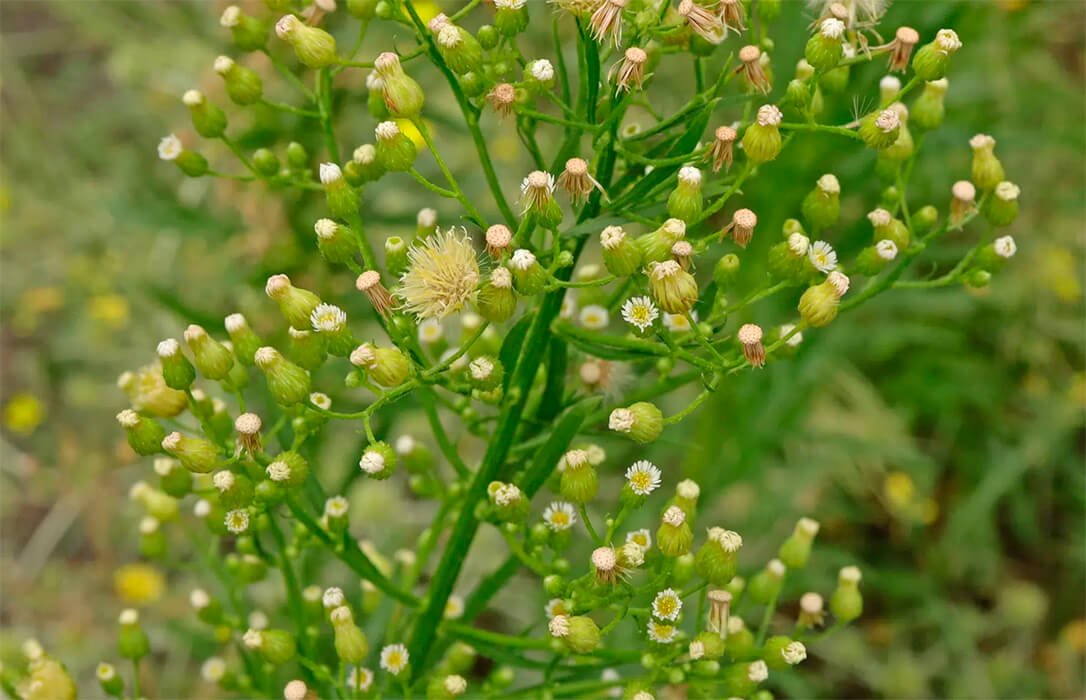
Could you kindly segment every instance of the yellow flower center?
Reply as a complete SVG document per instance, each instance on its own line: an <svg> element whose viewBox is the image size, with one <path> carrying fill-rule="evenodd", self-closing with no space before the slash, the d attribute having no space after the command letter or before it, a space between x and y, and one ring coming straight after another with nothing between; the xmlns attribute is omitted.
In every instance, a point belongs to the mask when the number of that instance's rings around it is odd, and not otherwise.
<svg viewBox="0 0 1086 700"><path fill-rule="evenodd" d="M551 519L552 524L560 527L565 526L569 524L569 517L566 513L559 511L552 514Z"/></svg>

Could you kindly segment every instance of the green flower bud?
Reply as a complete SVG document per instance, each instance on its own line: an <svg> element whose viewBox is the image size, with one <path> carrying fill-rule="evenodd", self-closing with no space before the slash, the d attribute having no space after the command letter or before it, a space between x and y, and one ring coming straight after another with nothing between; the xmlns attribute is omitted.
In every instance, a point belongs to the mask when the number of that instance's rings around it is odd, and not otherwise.
<svg viewBox="0 0 1086 700"><path fill-rule="evenodd" d="M698 299L698 289L696 280L690 273L682 269L678 262L669 260L661 263L651 263L648 269L650 290L660 307L665 311L669 313L682 315L691 310Z"/></svg>
<svg viewBox="0 0 1086 700"><path fill-rule="evenodd" d="M531 172L522 182L521 188L524 207L524 215L532 215L540 227L547 229L554 229L562 222L563 213L554 196L556 181L552 174L539 170Z"/></svg>
<svg viewBox="0 0 1086 700"><path fill-rule="evenodd" d="M124 695L124 681L116 672L115 668L110 664L103 662L98 664L96 671L96 677L103 691L109 696L120 698ZM75 697L74 692L71 697Z"/></svg>
<svg viewBox="0 0 1086 700"><path fill-rule="evenodd" d="M782 139L778 128L783 116L780 111L775 105L763 105L757 112L756 121L747 128L742 139L742 145L749 160L756 164L772 161L779 155L782 147Z"/></svg>
<svg viewBox="0 0 1086 700"><path fill-rule="evenodd" d="M633 241L629 239L621 226L608 226L601 233L600 238L603 262L607 270L617 277L626 277L632 275L641 268L642 254L640 247Z"/></svg>
<svg viewBox="0 0 1086 700"><path fill-rule="evenodd" d="M276 349L266 345L255 353L255 361L258 367L264 372L267 382L269 391L273 397L280 405L289 406L307 401L310 391L310 376L306 370L283 357Z"/></svg>
<svg viewBox="0 0 1086 700"><path fill-rule="evenodd" d="M181 351L181 347L177 340L171 338L160 342L155 350L161 362L163 380L169 388L183 391L189 389L195 379L196 372L193 366Z"/></svg>
<svg viewBox="0 0 1086 700"><path fill-rule="evenodd" d="M798 664L805 660L807 655L805 646L800 642L794 641L788 637L779 635L771 637L765 642L762 657L770 669L782 670Z"/></svg>
<svg viewBox="0 0 1086 700"><path fill-rule="evenodd" d="M488 51L494 49L499 43L501 39L501 35L493 25L485 24L480 27L476 32L476 36L482 47Z"/></svg>
<svg viewBox="0 0 1086 700"><path fill-rule="evenodd" d="M585 504L594 499L598 491L598 476L596 470L589 462L583 451L579 450L573 450L565 454L566 467L561 471L560 494L567 500L575 504Z"/></svg>
<svg viewBox="0 0 1086 700"><path fill-rule="evenodd" d="M701 215L703 204L701 190L702 174L696 167L686 166L679 170L676 189L670 195L667 204L667 210L670 217L679 219L688 224L694 223Z"/></svg>
<svg viewBox="0 0 1086 700"><path fill-rule="evenodd" d="M820 526L818 522L809 518L801 518L797 523L791 536L784 541L778 551L778 556L785 566L791 569L797 569L805 567L809 558L814 538L818 531Z"/></svg>
<svg viewBox="0 0 1086 700"><path fill-rule="evenodd" d="M375 17L378 0L347 0L347 9L349 14L353 17L360 20L370 20Z"/></svg>
<svg viewBox="0 0 1086 700"><path fill-rule="evenodd" d="M139 612L130 608L122 611L119 617L118 652L122 658L138 660L149 653L150 649L148 639L139 622Z"/></svg>
<svg viewBox="0 0 1086 700"><path fill-rule="evenodd" d="M793 79L788 83L782 103L785 106L799 111L801 115L806 109L811 100L811 89L807 82L797 79ZM790 109L789 116L793 116L796 113Z"/></svg>
<svg viewBox="0 0 1086 700"><path fill-rule="evenodd" d="M361 470L373 479L382 480L389 478L396 470L398 466L398 456L395 450L386 442L378 441L367 446L360 459L359 465Z"/></svg>
<svg viewBox="0 0 1086 700"><path fill-rule="evenodd" d="M162 557L167 551L167 542L165 536L160 527L160 521L152 516L146 516L139 522L139 550L142 555L150 559Z"/></svg>
<svg viewBox="0 0 1086 700"><path fill-rule="evenodd" d="M333 163L322 163L319 168L319 177L325 191L327 206L332 215L338 218L347 219L353 217L358 213L359 201L359 192L344 179L342 171L339 166Z"/></svg>
<svg viewBox="0 0 1086 700"><path fill-rule="evenodd" d="M805 221L815 232L829 227L836 223L840 214L840 185L838 180L833 174L826 174L819 178L814 189L807 194L802 203L801 210Z"/></svg>
<svg viewBox="0 0 1086 700"><path fill-rule="evenodd" d="M887 209L878 208L870 212L867 216L873 227L873 237L875 241L888 240L892 241L899 251L907 249L911 239L908 228L902 221L893 217Z"/></svg>
<svg viewBox="0 0 1086 700"><path fill-rule="evenodd" d="M356 342L347 324L346 313L338 306L322 303L315 308L311 316L311 328L324 339L328 352L334 356L347 357L355 346Z"/></svg>
<svg viewBox="0 0 1086 700"><path fill-rule="evenodd" d="M480 69L483 58L483 49L479 41L466 30L447 20L435 33L435 43L439 52L449 67L459 75Z"/></svg>
<svg viewBox="0 0 1086 700"><path fill-rule="evenodd" d="M189 109L193 125L198 134L206 138L219 138L224 134L227 124L226 114L218 107L207 102L206 98L203 93L197 90L189 90L183 94L183 102Z"/></svg>
<svg viewBox="0 0 1086 700"><path fill-rule="evenodd" d="M298 452L288 451L279 454L266 468L266 473L271 481L280 485L287 489L296 489L302 486L307 480L309 469L307 461Z"/></svg>
<svg viewBox="0 0 1086 700"><path fill-rule="evenodd" d="M1002 181L995 187L993 195L986 200L982 212L989 223L997 227L1004 227L1010 225L1017 218L1018 210L1018 197L1021 189L1016 185L1008 181Z"/></svg>
<svg viewBox="0 0 1086 700"><path fill-rule="evenodd" d="M234 43L240 49L244 51L257 51L263 49L266 43L268 28L263 22L253 17L244 14L238 6L232 5L225 9L220 18L220 25L230 29Z"/></svg>
<svg viewBox="0 0 1086 700"><path fill-rule="evenodd" d="M223 78L226 92L231 100L235 103L242 106L254 104L262 98L262 81L258 74L253 70L238 64L228 56L219 56L214 63L214 70Z"/></svg>
<svg viewBox="0 0 1086 700"><path fill-rule="evenodd" d="M275 25L275 30L278 37L291 44L299 61L308 68L317 69L327 67L337 61L335 38L325 30L305 24L296 15L288 14L280 18Z"/></svg>
<svg viewBox="0 0 1086 700"><path fill-rule="evenodd" d="M867 146L875 150L882 150L888 148L896 142L899 136L901 128L901 120L897 111L893 109L883 109L885 110L870 113L860 121L859 134Z"/></svg>
<svg viewBox="0 0 1086 700"><path fill-rule="evenodd" d="M270 629L258 630L250 629L243 635L243 642L247 648L258 652L265 660L274 665L281 665L286 663L294 657L296 652L296 643L291 634L282 629Z"/></svg>
<svg viewBox="0 0 1086 700"><path fill-rule="evenodd" d="M195 611L199 619L209 625L219 625L223 618L223 609L221 603L216 599L212 597L203 589L197 588L191 591L189 599L192 607Z"/></svg>
<svg viewBox="0 0 1086 700"><path fill-rule="evenodd" d="M875 245L863 249L857 257L855 264L855 268L858 273L869 276L875 276L884 269L887 263L895 259L898 252L897 244L888 239L882 239Z"/></svg>
<svg viewBox="0 0 1086 700"><path fill-rule="evenodd" d="M921 47L913 57L912 66L916 76L926 81L934 81L943 78L946 73L950 56L962 47L962 43L958 36L952 29L940 29L934 41Z"/></svg>
<svg viewBox="0 0 1086 700"><path fill-rule="evenodd" d="M748 588L748 593L752 601L758 604L767 605L779 595L786 570L785 564L777 559L771 559L765 568L751 578Z"/></svg>
<svg viewBox="0 0 1086 700"><path fill-rule="evenodd" d="M653 404L646 402L637 402L625 408L614 409L609 416L609 429L625 434L635 441L643 444L654 441L662 431L663 425L663 416L659 409Z"/></svg>
<svg viewBox="0 0 1086 700"><path fill-rule="evenodd" d="M273 177L279 174L280 168L280 164L278 159L273 152L265 148L260 148L252 155L252 162L255 169L264 177Z"/></svg>
<svg viewBox="0 0 1086 700"><path fill-rule="evenodd" d="M787 240L774 245L770 250L767 263L770 274L776 279L783 280L799 281L807 277L809 263L807 255L810 244L809 239L802 233L797 232L790 235Z"/></svg>
<svg viewBox="0 0 1086 700"><path fill-rule="evenodd" d="M1000 161L994 154L995 139L985 134L977 134L969 142L973 151L972 170L972 182L983 191L993 190L997 185L1005 179L1004 169Z"/></svg>
<svg viewBox="0 0 1086 700"><path fill-rule="evenodd" d="M502 384L504 372L501 362L495 357L485 355L477 357L470 362L467 369L468 378L473 386L484 391L488 391Z"/></svg>
<svg viewBox="0 0 1086 700"><path fill-rule="evenodd" d="M725 641L719 634L707 630L699 633L691 643L691 648L701 652L698 658L714 660L723 656L725 649ZM700 647L693 647L696 643Z"/></svg>
<svg viewBox="0 0 1086 700"><path fill-rule="evenodd" d="M318 248L324 259L333 264L345 264L353 262L360 246L358 236L350 227L337 223L331 219L323 218L317 221L314 226Z"/></svg>
<svg viewBox="0 0 1086 700"><path fill-rule="evenodd" d="M550 634L554 637L560 639L568 649L581 654L589 654L598 648L601 640L600 630L594 621L586 616L577 616L557 615L550 620L548 627Z"/></svg>
<svg viewBox="0 0 1086 700"><path fill-rule="evenodd" d="M661 524L657 532L657 545L662 554L669 557L678 557L689 552L693 542L693 534L684 511L676 506L671 506L664 513Z"/></svg>
<svg viewBox="0 0 1086 700"><path fill-rule="evenodd" d="M362 186L366 183L378 180L385 174L386 170L378 158L376 146L372 144L363 144L354 150L351 160L343 168L344 176L348 183L357 188Z"/></svg>
<svg viewBox="0 0 1086 700"><path fill-rule="evenodd" d="M203 376L209 379L217 381L225 378L233 366L233 354L219 342L210 337L202 327L192 324L184 331L184 338L193 356L196 367Z"/></svg>
<svg viewBox="0 0 1086 700"><path fill-rule="evenodd" d="M671 259L671 250L676 243L684 239L686 230L686 224L683 220L676 218L669 218L659 228L636 239L635 243L640 250L642 255L641 263L648 265L654 262L663 262Z"/></svg>
<svg viewBox="0 0 1086 700"><path fill-rule="evenodd" d="M499 5L495 14L494 25L499 33L506 37L513 37L517 34L526 30L529 22L528 12L523 2L510 2Z"/></svg>
<svg viewBox="0 0 1086 700"><path fill-rule="evenodd" d="M734 281L738 274L740 267L740 260L738 256L732 252L721 257L714 266L713 274L713 278L718 288L724 288L730 285Z"/></svg>
<svg viewBox="0 0 1086 700"><path fill-rule="evenodd" d="M418 115L422 108L424 101L424 94L419 84L407 75L403 69L398 56L391 52L386 52L379 55L375 61L375 70L381 81L382 93L386 107L392 116L409 118Z"/></svg>
<svg viewBox="0 0 1086 700"><path fill-rule="evenodd" d="M830 610L839 622L849 622L859 617L862 612L863 600L858 588L858 584L861 579L861 572L856 566L851 566L840 569L837 587L830 597Z"/></svg>
<svg viewBox="0 0 1086 700"><path fill-rule="evenodd" d="M242 366L250 366L254 364L254 354L264 344L261 340L249 326L246 317L238 312L225 317L224 325L233 345L234 356Z"/></svg>
<svg viewBox="0 0 1086 700"><path fill-rule="evenodd" d="M739 663L726 667L723 672L724 686L729 695L737 697L750 697L760 683L764 682L768 677L768 669L764 661L759 660L747 663Z"/></svg>
<svg viewBox="0 0 1086 700"><path fill-rule="evenodd" d="M353 365L367 370L372 379L382 386L390 388L402 384L409 376L411 369L409 361L400 350L393 348L379 348L367 343L356 348L350 355L350 360Z"/></svg>
<svg viewBox="0 0 1086 700"><path fill-rule="evenodd" d="M218 447L205 439L185 436L178 432L173 432L163 438L161 444L162 450L179 460L182 466L194 473L209 473L219 466L220 452Z"/></svg>
<svg viewBox="0 0 1086 700"><path fill-rule="evenodd" d="M417 149L412 140L403 133L395 121L384 121L377 125L375 133L377 138L376 153L377 162L383 171L407 171L412 167L417 155Z"/></svg>
<svg viewBox="0 0 1086 700"><path fill-rule="evenodd" d="M507 523L520 523L524 521L529 513L530 505L529 501L517 486L493 480L488 486L487 495L494 514L499 521Z"/></svg>
<svg viewBox="0 0 1086 700"><path fill-rule="evenodd" d="M166 494L176 499L182 498L192 491L192 474L182 467L177 460L166 457L157 457L154 461L154 470L159 475L161 488ZM161 444L161 440L159 440L159 450Z"/></svg>
<svg viewBox="0 0 1086 700"><path fill-rule="evenodd" d="M463 695L467 688L467 681L463 676L451 674L449 675L439 675L432 678L427 687L426 695L428 700L449 700Z"/></svg>
<svg viewBox="0 0 1086 700"><path fill-rule="evenodd" d="M538 262L535 255L527 249L517 249L513 254L509 263L509 268L512 274L512 285L518 293L524 296L532 296L542 292L549 280L549 276L547 272ZM495 280L492 274L491 286Z"/></svg>
<svg viewBox="0 0 1086 700"><path fill-rule="evenodd" d="M341 662L356 665L361 663L365 658L368 652L368 642L364 633L354 621L350 608L344 605L336 608L331 612L330 618L334 631L334 644L337 655Z"/></svg>
<svg viewBox="0 0 1086 700"><path fill-rule="evenodd" d="M798 307L801 316L806 323L813 327L822 327L827 325L836 318L840 299L847 290L849 285L849 279L844 275L836 271L829 274L824 282L810 287L801 296Z"/></svg>
<svg viewBox="0 0 1086 700"><path fill-rule="evenodd" d="M823 20L819 26L819 30L806 43L804 55L807 62L818 71L825 73L835 67L843 57L842 39L845 32L845 24L837 18L830 17Z"/></svg>
<svg viewBox="0 0 1086 700"><path fill-rule="evenodd" d="M287 331L290 338L290 343L288 347L288 355L290 360L307 371L312 372L324 364L327 358L327 337L323 334L309 330L299 330L291 326Z"/></svg>
<svg viewBox="0 0 1086 700"><path fill-rule="evenodd" d="M709 529L708 538L697 553L695 562L698 574L714 586L725 586L736 574L738 552L742 544L742 539L737 533L717 527Z"/></svg>
<svg viewBox="0 0 1086 700"><path fill-rule="evenodd" d="M229 510L239 509L252 504L254 493L254 486L252 480L248 476L227 470L215 472L213 479L213 483L219 494L219 501L223 507Z"/></svg>
<svg viewBox="0 0 1086 700"><path fill-rule="evenodd" d="M287 146L286 153L287 163L290 169L298 171L308 170L309 166L309 155L303 145L297 142L292 142Z"/></svg>
<svg viewBox="0 0 1086 700"><path fill-rule="evenodd" d="M266 284L265 291L268 297L276 301L283 316L292 327L299 329L305 329L311 326L311 317L314 310L321 302L320 298L312 292L292 285L290 279L286 275L280 274L269 277Z"/></svg>
<svg viewBox="0 0 1086 700"><path fill-rule="evenodd" d="M906 107L901 103L895 103L889 107L898 113L900 120L899 132L896 141L879 153L879 161L895 167L912 156L915 145L908 127L909 114Z"/></svg>
<svg viewBox="0 0 1086 700"><path fill-rule="evenodd" d="M166 435L166 431L162 426L152 419L141 416L135 411L131 409L127 409L117 414L116 418L118 422L126 432L128 443L137 454L144 456L160 453L162 449L161 444Z"/></svg>
<svg viewBox="0 0 1086 700"><path fill-rule="evenodd" d="M920 209L912 215L912 222L914 231L919 235L923 235L931 231L937 222L939 216L938 211L934 206L928 205Z"/></svg>
<svg viewBox="0 0 1086 700"><path fill-rule="evenodd" d="M914 101L910 109L910 117L911 123L921 130L928 131L938 129L942 124L945 114L944 99L949 85L945 78L925 83L922 93Z"/></svg>
<svg viewBox="0 0 1086 700"><path fill-rule="evenodd" d="M409 268L408 247L405 241L401 238L397 236L391 236L385 240L385 263L386 269L391 277L398 278Z"/></svg>

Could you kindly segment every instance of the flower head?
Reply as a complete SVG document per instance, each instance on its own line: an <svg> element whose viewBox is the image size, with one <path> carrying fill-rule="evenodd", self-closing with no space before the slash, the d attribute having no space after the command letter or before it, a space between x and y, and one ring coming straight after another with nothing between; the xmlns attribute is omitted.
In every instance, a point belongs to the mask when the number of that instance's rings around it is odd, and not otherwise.
<svg viewBox="0 0 1086 700"><path fill-rule="evenodd" d="M609 320L609 313L605 307L598 305L591 305L583 307L580 311L579 318L582 326L591 330L599 330L604 329L608 326Z"/></svg>
<svg viewBox="0 0 1086 700"><path fill-rule="evenodd" d="M474 292L480 280L480 270L471 241L464 229L451 228L444 232L438 232L410 248L408 254L410 265L408 271L403 274L395 295L404 301L404 309L420 318L441 318L462 308Z"/></svg>
<svg viewBox="0 0 1086 700"><path fill-rule="evenodd" d="M647 549L651 547L652 543L651 534L648 529L640 529L627 533L626 538L626 543L631 543L635 544L643 549Z"/></svg>
<svg viewBox="0 0 1086 700"><path fill-rule="evenodd" d="M625 476L632 492L640 496L646 496L659 487L661 480L661 472L657 467L647 460L639 460L627 469Z"/></svg>
<svg viewBox="0 0 1086 700"><path fill-rule="evenodd" d="M674 621L678 619L680 613L682 608L682 601L677 592L671 588L667 588L656 595L652 603L652 612L654 616L662 620Z"/></svg>
<svg viewBox="0 0 1086 700"><path fill-rule="evenodd" d="M175 160L183 151L183 146L180 140L177 136L171 133L160 140L158 147L158 155L160 159L168 161Z"/></svg>
<svg viewBox="0 0 1086 700"><path fill-rule="evenodd" d="M657 643L665 644L670 643L675 639L677 633L677 629L675 625L653 619L648 622L647 629L648 635L651 640Z"/></svg>
<svg viewBox="0 0 1086 700"><path fill-rule="evenodd" d="M569 502L557 501L551 503L544 511L542 517L545 524L551 531L558 532L567 530L575 524L576 520L576 515L573 506Z"/></svg>
<svg viewBox="0 0 1086 700"><path fill-rule="evenodd" d="M346 327L347 315L340 307L330 304L323 303L316 306L312 312L310 319L313 329L318 332L335 333L342 331Z"/></svg>
<svg viewBox="0 0 1086 700"><path fill-rule="evenodd" d="M650 297L646 296L628 298L621 308L622 318L628 323L637 327L639 331L644 331L651 326L659 316L659 311Z"/></svg>
<svg viewBox="0 0 1086 700"><path fill-rule="evenodd" d="M380 658L380 667L386 671L394 675L399 675L407 665L409 661L409 654L407 648L402 644L394 644L385 646L381 651Z"/></svg>
<svg viewBox="0 0 1086 700"><path fill-rule="evenodd" d="M812 265L818 270L824 273L828 273L836 269L837 265L837 255L830 244L825 241L819 240L810 245L808 252L808 257Z"/></svg>

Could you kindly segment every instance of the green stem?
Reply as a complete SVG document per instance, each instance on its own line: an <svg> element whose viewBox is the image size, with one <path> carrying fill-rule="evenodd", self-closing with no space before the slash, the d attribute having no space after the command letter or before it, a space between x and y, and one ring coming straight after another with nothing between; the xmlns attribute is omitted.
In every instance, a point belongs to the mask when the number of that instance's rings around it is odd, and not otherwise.
<svg viewBox="0 0 1086 700"><path fill-rule="evenodd" d="M862 138L858 132L847 127L817 124L791 123L783 123L778 126L783 130L820 132L838 135L862 141Z"/></svg>
<svg viewBox="0 0 1086 700"><path fill-rule="evenodd" d="M585 505L583 503L578 505L578 510L586 529L597 546L601 546L605 543L599 536L593 526Z"/></svg>
<svg viewBox="0 0 1086 700"><path fill-rule="evenodd" d="M428 128L423 120L419 116L412 117L412 122L419 131L452 190L452 195L458 199L469 215L479 226L486 229L486 220L464 194L455 178L442 158L435 145Z"/></svg>
<svg viewBox="0 0 1086 700"><path fill-rule="evenodd" d="M416 169L412 167L407 171L412 177L426 188L442 197L455 199L457 196L455 192L441 187L433 183L419 173Z"/></svg>

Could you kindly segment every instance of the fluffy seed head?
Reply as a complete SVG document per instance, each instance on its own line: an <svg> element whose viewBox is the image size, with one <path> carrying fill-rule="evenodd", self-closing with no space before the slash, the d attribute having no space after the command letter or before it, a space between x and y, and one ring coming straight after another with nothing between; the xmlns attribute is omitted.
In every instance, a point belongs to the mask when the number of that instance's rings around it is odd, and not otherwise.
<svg viewBox="0 0 1086 700"><path fill-rule="evenodd" d="M512 232L508 227L502 224L495 224L487 229L485 236L487 246L493 249L502 250L509 247L512 241Z"/></svg>
<svg viewBox="0 0 1086 700"><path fill-rule="evenodd" d="M976 190L974 185L970 181L962 180L954 183L951 188L952 196L956 199L962 202L970 203L974 201L976 196Z"/></svg>
<svg viewBox="0 0 1086 700"><path fill-rule="evenodd" d="M405 310L416 315L419 319L444 317L463 308L475 290L480 280L480 271L471 242L464 229L451 228L444 232L438 232L411 247L408 252L410 264L408 271L403 274L395 295L403 300Z"/></svg>
<svg viewBox="0 0 1086 700"><path fill-rule="evenodd" d="M738 331L737 336L740 342L745 345L753 345L761 342L763 336L763 332L761 328L755 324L744 324Z"/></svg>
<svg viewBox="0 0 1086 700"><path fill-rule="evenodd" d="M235 420L235 428L237 432L243 435L256 435L261 429L262 425L262 421L259 415L250 412L239 415Z"/></svg>
<svg viewBox="0 0 1086 700"><path fill-rule="evenodd" d="M820 32L823 37L830 39L839 39L843 36L845 29L845 24L839 19L831 17L822 21L820 28Z"/></svg>
<svg viewBox="0 0 1086 700"><path fill-rule="evenodd" d="M617 564L617 557L614 549L610 547L599 547L592 552L591 557L591 562L594 568L602 572L610 572L614 570Z"/></svg>

